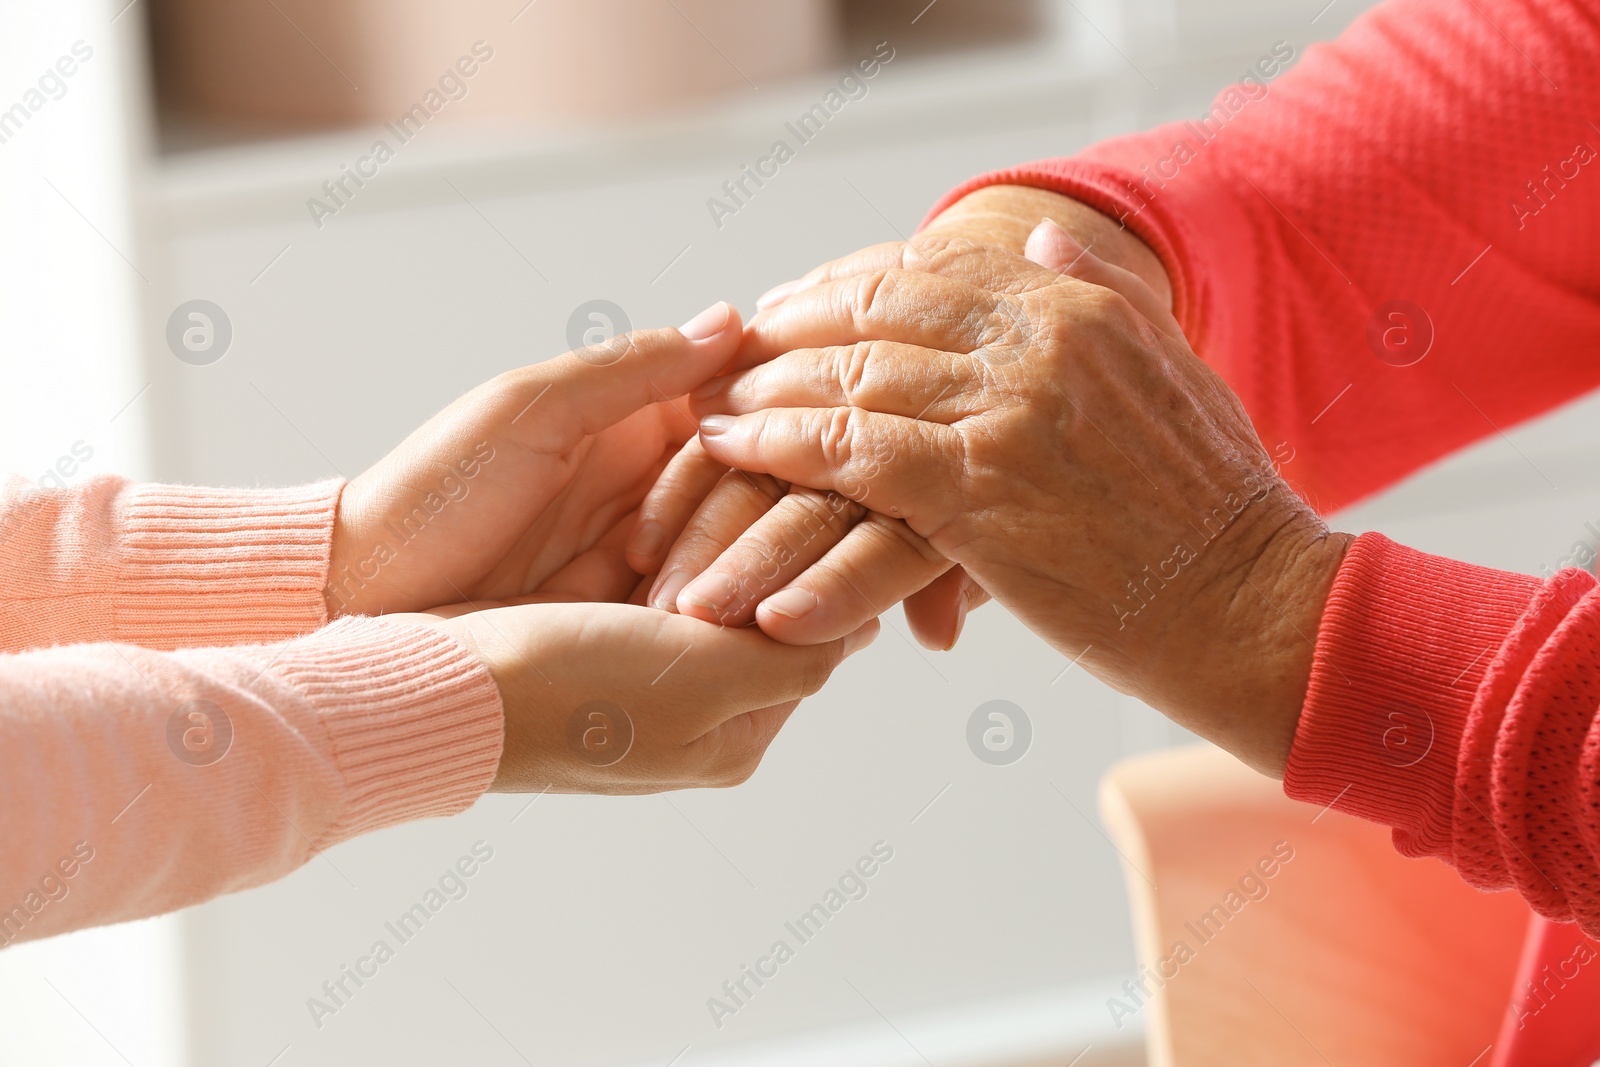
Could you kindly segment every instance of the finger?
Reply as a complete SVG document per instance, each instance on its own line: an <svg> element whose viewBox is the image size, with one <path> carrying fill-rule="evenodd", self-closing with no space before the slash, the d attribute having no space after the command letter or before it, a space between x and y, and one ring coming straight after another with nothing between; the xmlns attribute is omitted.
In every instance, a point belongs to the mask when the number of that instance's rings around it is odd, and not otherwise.
<svg viewBox="0 0 1600 1067"><path fill-rule="evenodd" d="M903 606L908 624L920 643L929 649L947 651L953 648L959 639L969 611L987 602L990 596L967 576L963 568L956 566L925 588L906 598Z"/></svg>
<svg viewBox="0 0 1600 1067"><path fill-rule="evenodd" d="M736 351L742 327L738 312L724 301L706 310L679 329L640 330L619 336L606 343L579 350L507 374L515 381L502 402L507 406L522 404L509 420L512 426L526 434L530 444L543 450L560 449L616 423L649 404L679 397L719 372Z"/></svg>
<svg viewBox="0 0 1600 1067"><path fill-rule="evenodd" d="M817 267L801 278L772 288L757 301L758 311L774 307L795 295L822 284L869 273L897 269L924 271L967 282L998 292L1025 292L1054 282L1053 269L1028 263L1026 259L996 245L980 243L963 238L929 234L913 236L909 241L891 242L866 248Z"/></svg>
<svg viewBox="0 0 1600 1067"><path fill-rule="evenodd" d="M768 407L858 407L883 413L950 423L969 417L986 407L980 400L985 380L983 368L973 357L888 341L864 341L854 344L795 350L745 371L710 381L692 394L691 407L695 414L746 414Z"/></svg>
<svg viewBox="0 0 1600 1067"><path fill-rule="evenodd" d="M728 465L710 457L696 437L689 440L668 462L638 508L638 524L627 546L627 558L630 566L640 574L658 574L670 550L699 507L729 469Z"/></svg>
<svg viewBox="0 0 1600 1067"><path fill-rule="evenodd" d="M765 634L789 644L810 644L829 641L849 632L938 579L952 565L904 523L874 513L850 529L844 539L787 586L761 602L754 618Z"/></svg>
<svg viewBox="0 0 1600 1067"><path fill-rule="evenodd" d="M941 528L958 513L964 446L961 434L952 427L854 408L765 410L742 416L711 415L701 420L701 439L709 454L739 469L768 474L788 482L835 491L879 513L904 519L921 534Z"/></svg>
<svg viewBox="0 0 1600 1067"><path fill-rule="evenodd" d="M768 476L729 469L723 464L724 473L708 495L702 500L662 563L658 580L647 603L663 611L677 611L681 592L688 585L751 525L762 517L784 496L789 487Z"/></svg>
<svg viewBox="0 0 1600 1067"><path fill-rule="evenodd" d="M884 243L859 250L814 268L801 277L773 287L757 299L757 310L763 310L781 303L790 296L822 283L857 274L890 269L903 265L906 241Z"/></svg>
<svg viewBox="0 0 1600 1067"><path fill-rule="evenodd" d="M826 283L805 291L756 316L746 328L740 350L729 369L742 370L792 350L852 344L864 340L882 340L968 354L988 346L1023 344L1030 334L1027 315L1020 300L967 283L924 272L896 269L870 273Z"/></svg>
<svg viewBox="0 0 1600 1067"><path fill-rule="evenodd" d="M804 699L818 691L844 659L872 643L880 629L874 619L839 639L807 646L796 646L775 642L753 627L728 628L678 615L652 613L672 635L666 640L663 655L681 639L683 652L650 684L674 704L693 708L698 724L692 729L695 737L750 711Z"/></svg>
<svg viewBox="0 0 1600 1067"><path fill-rule="evenodd" d="M718 537L722 539L721 549L683 563L685 572L696 575L676 596L678 612L725 626L746 626L754 619L758 603L819 560L848 533L864 510L839 494L802 488L793 490L759 516L741 526L730 524L697 547L703 550L715 548ZM865 621L865 616L825 639L839 638Z"/></svg>
<svg viewBox="0 0 1600 1067"><path fill-rule="evenodd" d="M1046 219L1033 230L1027 241L1025 252L1028 259L1043 266L1088 283L1117 292L1164 334L1177 339L1184 337L1182 330L1166 303L1137 274L1102 260L1053 220Z"/></svg>

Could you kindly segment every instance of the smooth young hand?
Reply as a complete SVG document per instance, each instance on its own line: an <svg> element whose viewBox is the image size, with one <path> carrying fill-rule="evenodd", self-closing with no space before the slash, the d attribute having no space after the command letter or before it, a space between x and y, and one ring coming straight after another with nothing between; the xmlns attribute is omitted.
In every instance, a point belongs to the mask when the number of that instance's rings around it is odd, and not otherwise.
<svg viewBox="0 0 1600 1067"><path fill-rule="evenodd" d="M754 629L733 629L636 605L580 603L540 603L470 611L457 607L430 614L403 617L446 631L474 651L487 666L499 690L505 713L505 741L492 791L636 794L686 788L735 786L749 778L785 721L804 697L816 692L845 658L870 644L879 630L875 619L841 640L805 647L779 644Z"/></svg>
<svg viewBox="0 0 1600 1067"><path fill-rule="evenodd" d="M719 302L679 329L639 330L606 343L502 374L454 402L344 489L336 519L327 597L330 616L419 611L457 602L500 601L541 593L611 601L626 600L639 580L623 559L621 541L602 539L621 524L632 530L633 512L668 460L694 433L694 423L677 399L716 373L735 355L742 329L738 313Z"/></svg>

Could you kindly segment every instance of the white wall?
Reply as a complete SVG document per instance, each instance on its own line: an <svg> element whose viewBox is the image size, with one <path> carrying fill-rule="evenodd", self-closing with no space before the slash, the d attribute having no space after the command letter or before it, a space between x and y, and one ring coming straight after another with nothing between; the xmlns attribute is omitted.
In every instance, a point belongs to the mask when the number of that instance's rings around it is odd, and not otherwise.
<svg viewBox="0 0 1600 1067"><path fill-rule="evenodd" d="M141 24L136 16L115 17L122 0L51 0L47 4L12 1L0 16L0 115L19 105L0 142L0 404L0 467L36 480L50 470L66 482L109 471L148 477L146 378L139 342L141 306L156 271L137 223L132 193L143 148L139 56ZM0 954L0 1062L85 1065L178 1063L184 1048L176 917L17 946ZM74 447L91 458L79 466L72 458ZM7 821L27 814L6 812Z"/></svg>

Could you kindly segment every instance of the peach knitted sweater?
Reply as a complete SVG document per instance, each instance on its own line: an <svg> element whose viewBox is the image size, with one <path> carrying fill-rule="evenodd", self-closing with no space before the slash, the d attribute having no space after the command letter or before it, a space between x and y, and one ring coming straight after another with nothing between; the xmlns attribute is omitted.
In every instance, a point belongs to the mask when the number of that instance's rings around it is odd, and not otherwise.
<svg viewBox="0 0 1600 1067"><path fill-rule="evenodd" d="M499 693L481 660L447 635L412 623L364 617L328 622L323 590L341 481L291 489L213 489L129 483L105 476L70 490L43 492L13 478L0 500L0 752L8 753L0 780L0 945L91 925L150 916L281 877L341 840L391 824L464 810L488 787L498 765L504 725Z"/></svg>

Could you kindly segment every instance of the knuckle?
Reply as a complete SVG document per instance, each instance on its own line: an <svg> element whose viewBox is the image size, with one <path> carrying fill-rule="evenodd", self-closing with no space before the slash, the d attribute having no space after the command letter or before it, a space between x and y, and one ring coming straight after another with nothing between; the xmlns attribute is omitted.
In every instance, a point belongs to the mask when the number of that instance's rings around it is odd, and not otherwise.
<svg viewBox="0 0 1600 1067"><path fill-rule="evenodd" d="M854 408L836 408L824 414L820 437L823 459L834 469L842 468L851 461L855 448L855 438L859 424L859 410Z"/></svg>
<svg viewBox="0 0 1600 1067"><path fill-rule="evenodd" d="M929 271L935 269L940 262L956 245L955 239L942 235L919 235L904 243L901 261L902 267L907 270Z"/></svg>
<svg viewBox="0 0 1600 1067"><path fill-rule="evenodd" d="M717 563L717 569L729 571L729 583L735 594L729 606L729 617L736 615L746 607L750 598L781 577L784 568L793 558L793 552L779 540L748 533L727 549Z"/></svg>
<svg viewBox="0 0 1600 1067"><path fill-rule="evenodd" d="M735 762L724 762L711 773L708 784L714 788L732 788L744 784L752 777L759 764L759 759L753 760L742 759Z"/></svg>
<svg viewBox="0 0 1600 1067"><path fill-rule="evenodd" d="M894 279L901 271L891 269L875 271L862 276L858 282L853 308L854 324L858 329L865 331L874 322L878 321L884 310L883 305L890 297L895 286Z"/></svg>
<svg viewBox="0 0 1600 1067"><path fill-rule="evenodd" d="M684 342L681 334L675 328L641 328L612 339L612 343L620 343L630 352L646 358L682 347Z"/></svg>
<svg viewBox="0 0 1600 1067"><path fill-rule="evenodd" d="M821 602L858 605L854 615L860 623L879 614L880 609L869 592L877 583L868 578L863 568L847 559L825 557L811 566L806 575L806 582ZM837 666L840 659L835 659L829 669ZM842 657L842 645L837 655Z"/></svg>
<svg viewBox="0 0 1600 1067"><path fill-rule="evenodd" d="M689 784L693 787L730 788L740 785L749 780L758 768L764 755L768 739L753 737L732 741L719 738L718 743L704 745L693 771L692 780Z"/></svg>
<svg viewBox="0 0 1600 1067"><path fill-rule="evenodd" d="M1095 314L1107 318L1123 318L1133 309L1125 297L1114 289L1099 285L1095 285L1086 292L1086 300Z"/></svg>
<svg viewBox="0 0 1600 1067"><path fill-rule="evenodd" d="M822 689L843 659L843 640L830 643L819 655L806 657L800 668L800 698L810 697Z"/></svg>
<svg viewBox="0 0 1600 1067"><path fill-rule="evenodd" d="M836 366L837 381L845 404L853 406L866 380L869 366L878 342L868 340L859 342L838 351Z"/></svg>

